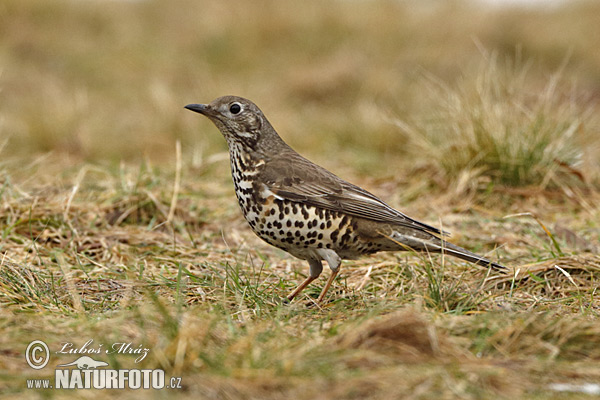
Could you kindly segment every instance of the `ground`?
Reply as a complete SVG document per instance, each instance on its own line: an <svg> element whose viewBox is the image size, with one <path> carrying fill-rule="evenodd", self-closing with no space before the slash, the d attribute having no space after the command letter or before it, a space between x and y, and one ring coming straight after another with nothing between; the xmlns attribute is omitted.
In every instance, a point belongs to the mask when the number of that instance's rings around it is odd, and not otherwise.
<svg viewBox="0 0 600 400"><path fill-rule="evenodd" d="M137 354L90 354L114 369L163 369L167 377L181 377L181 389L152 390L149 395L223 399L334 398L584 398L584 384L600 384L600 302L597 291L600 274L600 214L599 63L593 35L600 13L595 3L578 3L548 10L487 7L458 2L422 5L387 2L306 2L302 8L292 2L225 3L6 1L0 9L0 156L0 350L0 391L5 398L136 397L136 391L26 389L27 379L52 379L57 365L73 362L81 354L57 354L63 345L130 343L150 350L137 364ZM307 276L308 264L268 245L254 235L241 216L233 191L225 143L215 126L182 108L189 103L204 102L228 93L254 99L286 141L310 159L370 191L412 217L452 232L451 241L510 267L506 276L452 258L406 253L383 253L344 263L325 303L315 304L329 270L290 304L282 299ZM26 347L35 339L49 345L52 355L46 368L34 370L25 361Z"/></svg>

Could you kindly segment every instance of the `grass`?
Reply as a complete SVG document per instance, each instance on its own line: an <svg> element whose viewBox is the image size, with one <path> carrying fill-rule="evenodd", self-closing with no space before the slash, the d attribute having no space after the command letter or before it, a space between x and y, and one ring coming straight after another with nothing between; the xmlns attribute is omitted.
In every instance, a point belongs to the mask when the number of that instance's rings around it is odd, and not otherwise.
<svg viewBox="0 0 600 400"><path fill-rule="evenodd" d="M397 125L406 130L417 151L427 154L435 166L448 176L468 175L471 179L484 176L496 183L513 186L532 184L544 187L550 184L559 185L573 177L585 181L588 174L583 161L587 145L599 145L595 138L585 136L593 134L583 127L594 125L596 121L590 121L593 111L574 93L560 93L565 84L561 81L564 67L549 77L543 88L537 90L529 84L532 80L529 64L517 61L512 65L503 65L496 54L483 53L485 58L476 76L461 80L458 89L453 89L441 82L433 80L431 94L436 100L437 108L429 109L427 118L417 122L415 127L398 120Z"/></svg>
<svg viewBox="0 0 600 400"><path fill-rule="evenodd" d="M493 9L451 2L433 6L387 2L296 3L263 1L251 7L243 2L54 2L9 0L0 5L0 195L0 393L6 398L137 397L136 391L62 391L26 389L26 379L51 377L56 366L76 357L53 353L46 369L29 369L23 354L31 340L44 340L55 353L63 342L106 344L125 342L150 349L139 365L132 354L97 355L113 368L161 368L169 376L182 376L182 390L148 392L152 397L273 399L284 398L584 398L576 391L558 394L552 384L599 384L600 336L598 289L600 274L600 205L597 84L600 63L591 31L599 24L597 3L573 3L543 12L520 8ZM401 253L381 254L345 262L325 304L314 304L329 271L289 304L281 300L309 273L307 264L261 242L246 226L234 198L224 140L213 126L181 108L189 102L205 102L229 92L255 99L288 142L311 159L371 191L409 215L453 232L452 241L510 266L511 274L502 275L446 257Z"/></svg>
<svg viewBox="0 0 600 400"><path fill-rule="evenodd" d="M600 260L595 254L575 250L557 235L564 256L557 257L542 228L528 218L503 218L478 226L479 214L461 216L461 221L470 221L463 234L473 233L482 242L489 227L504 232L502 258L518 272L503 277L453 260L400 254L383 254L344 264L342 276L336 282L329 302L320 307L313 304L325 280L316 281L299 300L287 304L281 300L307 272L305 264L263 244L245 227L231 198L225 160L212 174L199 177L184 163L174 217L167 223L175 174L167 168L85 166L65 169L59 160L47 163L63 171L63 184L51 187L44 183L56 182L56 173L47 169L36 171L28 181L19 178L20 170L5 171L6 190L3 199L2 268L0 272L0 300L2 304L3 348L23 348L32 340L42 337L48 344L92 339L103 344L127 339L151 349L143 368L162 368L172 375L182 375L185 389L180 396L206 396L261 397L335 395L344 397L408 395L418 393L480 397L547 393L547 383L597 380L598 302L596 298ZM6 371L2 380L3 392L23 395L24 378L48 376L34 373L21 360L21 350L2 355ZM122 368L134 366L130 358L114 356L109 362ZM580 240L598 241L596 232ZM299 391L310 382L316 382L310 391ZM65 361L65 356L53 359L54 366Z"/></svg>

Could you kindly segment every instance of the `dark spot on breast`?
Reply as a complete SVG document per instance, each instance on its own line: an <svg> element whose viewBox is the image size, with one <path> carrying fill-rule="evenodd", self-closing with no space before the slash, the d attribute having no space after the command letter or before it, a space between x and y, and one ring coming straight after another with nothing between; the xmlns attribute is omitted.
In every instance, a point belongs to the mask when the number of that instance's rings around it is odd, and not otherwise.
<svg viewBox="0 0 600 400"><path fill-rule="evenodd" d="M340 228L344 226L348 223L348 218L345 214L342 218L342 219L339 225Z"/></svg>
<svg viewBox="0 0 600 400"><path fill-rule="evenodd" d="M337 241L338 235L338 230L334 230L334 232L333 230L330 236L331 241L335 243Z"/></svg>
<svg viewBox="0 0 600 400"><path fill-rule="evenodd" d="M342 237L341 238L340 242L343 246L350 238L352 233L350 230L346 230L346 231Z"/></svg>
<svg viewBox="0 0 600 400"><path fill-rule="evenodd" d="M303 206L301 210L302 214L302 216L305 218L303 219L307 219L309 218L309 214L305 206Z"/></svg>

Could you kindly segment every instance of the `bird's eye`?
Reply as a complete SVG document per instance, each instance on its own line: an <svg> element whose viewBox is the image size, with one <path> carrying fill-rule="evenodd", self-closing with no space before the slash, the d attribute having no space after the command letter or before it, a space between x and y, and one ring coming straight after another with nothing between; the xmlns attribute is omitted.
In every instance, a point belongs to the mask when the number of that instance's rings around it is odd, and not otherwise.
<svg viewBox="0 0 600 400"><path fill-rule="evenodd" d="M231 104L229 111L233 114L238 114L241 110L242 109L240 104L236 102L236 103Z"/></svg>

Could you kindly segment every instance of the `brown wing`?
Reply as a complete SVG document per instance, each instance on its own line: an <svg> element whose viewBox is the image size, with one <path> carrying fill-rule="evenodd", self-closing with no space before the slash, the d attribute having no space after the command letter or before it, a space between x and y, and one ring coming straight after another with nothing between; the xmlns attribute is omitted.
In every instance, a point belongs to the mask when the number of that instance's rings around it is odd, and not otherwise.
<svg viewBox="0 0 600 400"><path fill-rule="evenodd" d="M385 223L400 225L430 233L439 234L447 234L434 227L417 221L394 209L372 194L361 188L345 181L328 171L304 158L295 152L287 153L269 161L260 174L259 181L265 184L270 191L279 196L288 200L335 211L342 212L358 217Z"/></svg>

